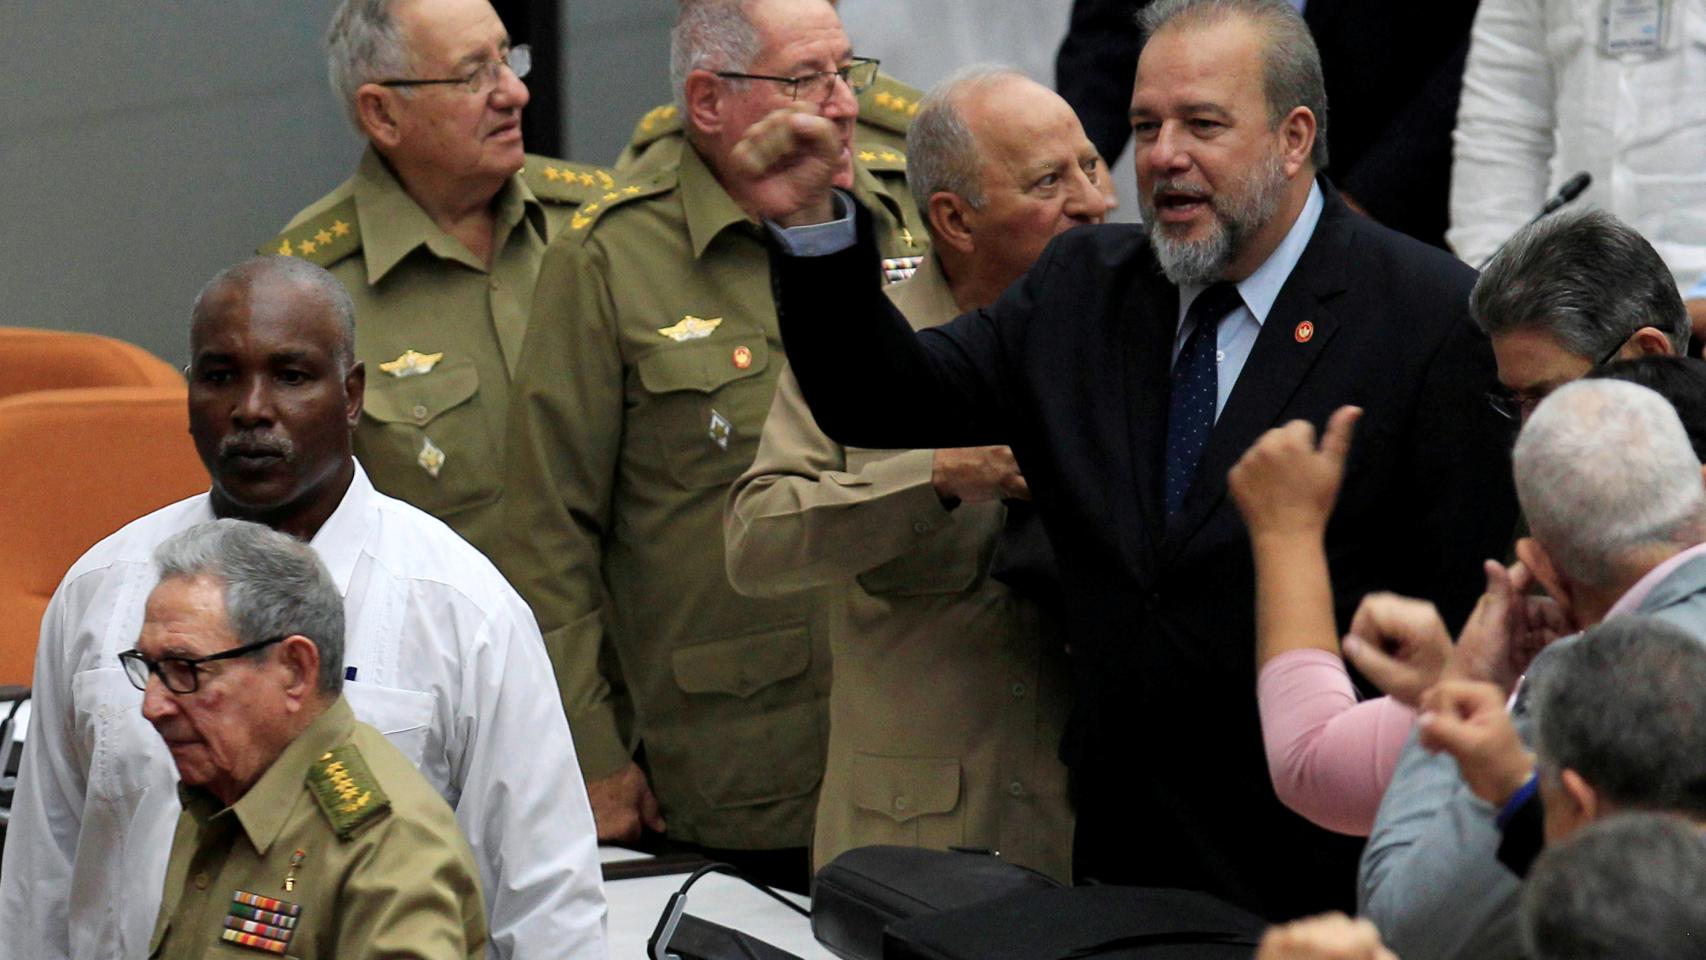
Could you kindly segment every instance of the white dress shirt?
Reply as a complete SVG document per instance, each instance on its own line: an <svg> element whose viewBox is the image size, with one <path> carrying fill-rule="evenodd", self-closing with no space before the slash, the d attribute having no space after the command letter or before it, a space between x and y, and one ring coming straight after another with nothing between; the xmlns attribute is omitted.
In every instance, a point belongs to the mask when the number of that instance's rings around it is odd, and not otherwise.
<svg viewBox="0 0 1706 960"><path fill-rule="evenodd" d="M414 762L455 811L479 865L494 958L605 957L605 907L593 819L542 639L531 612L489 561L434 517L376 491L359 466L344 500L311 541L346 599L346 695L358 718L376 727ZM33 709L0 874L0 958L144 958L159 906L178 807L175 766L161 739L141 714L141 695L126 678L115 655L136 645L147 597L157 580L150 554L170 535L215 517L205 493L136 520L95 546L71 568L46 609L35 668Z"/></svg>
<svg viewBox="0 0 1706 960"><path fill-rule="evenodd" d="M1657 53L1602 54L1601 15L1607 0L1482 0L1476 15L1455 133L1449 244L1467 263L1478 264L1532 217L1556 188L1580 170L1590 172L1594 182L1577 202L1610 211L1646 237L1673 272L1680 290L1694 285L1706 268L1706 0L1661 0L1669 18Z"/></svg>

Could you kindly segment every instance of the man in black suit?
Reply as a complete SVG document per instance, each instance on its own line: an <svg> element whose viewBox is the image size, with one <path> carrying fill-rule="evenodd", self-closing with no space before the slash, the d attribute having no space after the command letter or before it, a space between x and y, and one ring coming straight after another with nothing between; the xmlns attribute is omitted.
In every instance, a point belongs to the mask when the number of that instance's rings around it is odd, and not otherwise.
<svg viewBox="0 0 1706 960"><path fill-rule="evenodd" d="M1253 576L1248 535L1225 491L1225 472L1263 430L1297 417L1319 424L1345 403L1365 409L1327 542L1341 624L1364 594L1381 588L1429 598L1459 623L1480 591L1482 558L1504 553L1516 514L1508 464L1509 425L1483 399L1494 380L1491 350L1466 313L1473 272L1449 256L1353 215L1316 174L1316 119L1325 109L1318 58L1303 22L1284 0L1161 0L1150 7L1131 114L1139 146L1139 190L1147 224L1082 227L1057 238L1030 271L992 306L916 335L884 302L866 214L827 186L837 158L835 133L805 114L775 114L738 149L751 181L742 186L779 236L777 297L788 356L820 426L843 443L880 448L1010 444L1060 559L1077 698L1063 756L1072 768L1079 818L1074 870L1082 879L1202 889L1277 919L1351 905L1358 841L1315 828L1279 805L1268 780L1255 707ZM1053 176L1041 170L1035 189L1053 189Z"/></svg>

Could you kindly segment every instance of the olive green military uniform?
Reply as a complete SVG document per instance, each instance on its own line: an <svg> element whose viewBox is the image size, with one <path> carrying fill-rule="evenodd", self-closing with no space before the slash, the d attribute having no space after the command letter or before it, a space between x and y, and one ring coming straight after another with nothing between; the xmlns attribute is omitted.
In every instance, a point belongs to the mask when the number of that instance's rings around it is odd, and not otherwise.
<svg viewBox="0 0 1706 960"><path fill-rule="evenodd" d="M880 73L874 84L858 96L859 112L854 134L856 144L868 150L905 152L907 131L923 96L922 91ZM663 104L650 110L637 122L630 141L616 162L615 169L620 176L629 179L642 178L674 167L679 161L684 141L678 107Z"/></svg>
<svg viewBox="0 0 1706 960"><path fill-rule="evenodd" d="M808 631L804 599L756 601L735 594L724 573L721 515L724 492L752 459L783 358L771 286L765 228L744 214L694 149L676 167L644 182L619 186L620 200L586 205L546 255L513 400L508 441L506 574L533 606L554 661L582 768L590 782L622 770L632 753L618 734L596 663L601 642L612 643L634 705L636 727L672 837L706 846L750 850L803 847L808 841L827 735L828 652L825 638ZM892 161L855 165L855 191L872 210L885 257L917 259L926 237L904 183L903 157L891 152Z"/></svg>
<svg viewBox="0 0 1706 960"><path fill-rule="evenodd" d="M375 729L357 720L341 697L292 741L243 797L226 809L206 791L179 785L183 806L173 843L161 910L150 945L150 957L190 960L281 955L301 959L406 956L423 960L471 960L482 957L487 934L476 865L450 808L408 760Z"/></svg>
<svg viewBox="0 0 1706 960"><path fill-rule="evenodd" d="M1006 509L996 501L945 509L932 484L934 452L844 448L819 430L790 370L783 372L753 464L733 486L724 524L731 581L743 591L769 597L822 587L818 619L828 636L835 668L830 701L831 735L812 852L817 867L853 847L877 844L985 848L1069 883L1073 819L1058 747L1067 714L1066 665L1060 637L1038 608L988 576ZM916 329L945 323L958 313L944 274L932 255L909 281L889 287L890 296Z"/></svg>
<svg viewBox="0 0 1706 960"><path fill-rule="evenodd" d="M410 196L376 152L369 147L352 178L296 216L287 230L260 251L303 257L329 269L350 292L357 311L357 358L366 364L367 384L363 415L355 433L355 452L377 488L439 517L490 558L499 546L502 448L509 382L518 362L539 266L548 241L565 227L577 206L606 194L615 182L608 171L532 155L495 198L496 223L490 268L437 226Z"/></svg>

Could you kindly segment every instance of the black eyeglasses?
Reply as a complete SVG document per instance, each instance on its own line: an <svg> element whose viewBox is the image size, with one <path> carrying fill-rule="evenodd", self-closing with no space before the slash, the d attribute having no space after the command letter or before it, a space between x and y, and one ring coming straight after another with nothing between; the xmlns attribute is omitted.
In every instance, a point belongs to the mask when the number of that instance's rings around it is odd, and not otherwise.
<svg viewBox="0 0 1706 960"><path fill-rule="evenodd" d="M240 657L287 639L287 634L245 645L218 653L196 658L173 656L151 659L135 648L117 654L128 679L137 689L145 691L150 675L158 676L170 692L188 694L198 691L200 664Z"/></svg>
<svg viewBox="0 0 1706 960"><path fill-rule="evenodd" d="M760 80L782 84L787 88L790 99L821 103L830 99L834 94L834 81L838 78L847 84L855 95L862 93L874 84L880 61L876 59L854 57L849 64L832 71L820 71L796 77L762 75L725 71L714 72L716 76L727 79Z"/></svg>
<svg viewBox="0 0 1706 960"><path fill-rule="evenodd" d="M1530 409L1546 398L1550 390L1538 395L1519 395L1501 386L1486 393L1486 398L1491 407L1499 414L1509 419L1520 420L1525 409ZM1609 351L1590 367L1590 370L1600 367L1611 361L1621 351L1628 341L1627 336L1615 344Z"/></svg>
<svg viewBox="0 0 1706 960"><path fill-rule="evenodd" d="M400 79L376 81L377 85L387 87L407 87L431 85L459 85L469 94L480 94L498 81L500 68L506 65L518 79L527 77L531 68L531 52L529 44L521 44L510 48L501 59L483 62L466 75L461 77L434 79Z"/></svg>

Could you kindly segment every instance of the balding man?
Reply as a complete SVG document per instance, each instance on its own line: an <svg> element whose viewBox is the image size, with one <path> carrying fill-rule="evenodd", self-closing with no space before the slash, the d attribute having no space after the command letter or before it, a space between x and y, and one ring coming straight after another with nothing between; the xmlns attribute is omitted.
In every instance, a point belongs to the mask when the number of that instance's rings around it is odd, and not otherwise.
<svg viewBox="0 0 1706 960"><path fill-rule="evenodd" d="M897 275L917 260L927 241L901 177L901 159L855 146L856 93L874 79L875 63L856 57L828 0L688 0L672 34L672 72L678 103L686 110L688 144L676 169L591 206L547 252L509 426L506 515L512 537L505 565L546 628L602 837L635 839L645 826L765 876L803 888L816 792L823 768L829 665L826 638L808 628L805 598L758 601L736 595L725 576L720 526L725 490L751 462L783 359L772 294L770 258L752 195L730 175L732 151L751 125L775 109L794 110L832 125L839 143L833 177L879 211L881 243ZM637 744L622 740L597 663L602 643L612 644L634 706Z"/></svg>
<svg viewBox="0 0 1706 960"><path fill-rule="evenodd" d="M331 572L346 609L345 694L357 717L384 732L453 808L479 868L491 930L489 957L603 953L605 912L590 811L537 627L524 603L487 560L441 522L375 490L351 451L351 431L361 415L366 370L355 358L353 303L342 285L325 270L297 258L267 257L241 263L211 280L196 299L190 327L189 418L194 443L213 481L210 491L139 518L89 550L64 577L45 614L33 685L36 708L26 742L0 884L0 956L85 959L145 955L179 805L171 756L142 718L139 693L124 676L114 656L135 644L155 575L150 556L160 543L181 530L222 516L256 521L309 542Z"/></svg>
<svg viewBox="0 0 1706 960"><path fill-rule="evenodd" d="M818 429L791 373L783 373L753 464L733 486L725 519L726 564L736 590L761 598L826 587L816 612L829 638L834 665L828 763L817 812L812 856L819 866L851 847L885 843L986 848L1063 880L1070 880L1071 815L1056 746L1065 721L1065 666L1060 638L1036 606L989 576L1007 512L1003 500L1026 497L1023 481L1007 447L879 452L841 447ZM1012 69L974 68L949 80L926 97L908 136L909 181L931 234L932 252L915 276L888 291L915 328L932 327L991 302L1027 269L1051 238L1075 225L1100 222L1106 208L1099 186L1105 171L1073 112L1060 97Z"/></svg>
<svg viewBox="0 0 1706 960"><path fill-rule="evenodd" d="M370 372L354 448L377 488L439 517L489 557L499 549L502 444L510 381L518 363L535 283L546 244L569 224L578 206L608 193L615 181L606 170L523 153L521 114L529 99L530 49L512 41L488 0L342 0L328 29L328 70L334 95L367 145L351 178L303 210L259 252L298 256L327 268L348 288L359 317L356 354Z"/></svg>

